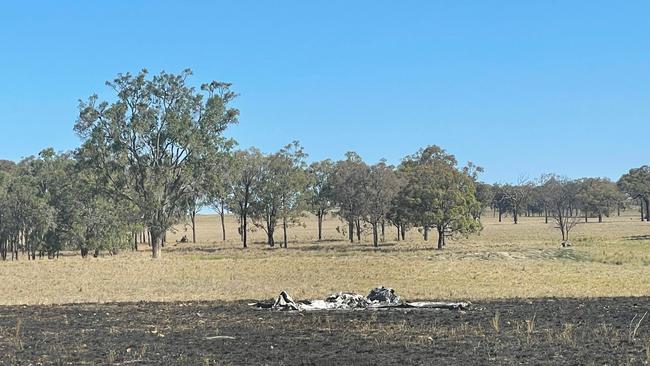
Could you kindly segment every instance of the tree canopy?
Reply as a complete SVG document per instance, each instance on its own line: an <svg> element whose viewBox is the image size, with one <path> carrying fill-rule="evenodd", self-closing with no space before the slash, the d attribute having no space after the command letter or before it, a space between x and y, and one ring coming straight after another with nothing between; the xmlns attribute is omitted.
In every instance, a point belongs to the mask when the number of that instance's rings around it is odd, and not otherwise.
<svg viewBox="0 0 650 366"><path fill-rule="evenodd" d="M217 82L202 84L200 92L187 84L187 78L192 74L189 69L177 75L162 72L150 78L145 69L136 75L119 74L117 78L106 83L115 92L116 100L112 102L100 101L95 94L79 105L79 118L74 129L84 141L79 154L89 165L96 167L96 171L106 189L133 203L138 208L151 232L153 257L160 257L163 234L171 227L173 218L179 214L180 203L192 195L192 167L226 146L227 141L222 134L228 125L237 122L239 111L228 106L236 96L230 89L230 84Z"/></svg>

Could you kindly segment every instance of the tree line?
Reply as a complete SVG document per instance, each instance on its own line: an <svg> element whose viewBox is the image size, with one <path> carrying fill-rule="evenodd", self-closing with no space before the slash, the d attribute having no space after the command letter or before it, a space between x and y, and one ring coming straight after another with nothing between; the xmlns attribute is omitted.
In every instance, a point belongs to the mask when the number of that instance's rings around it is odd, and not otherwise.
<svg viewBox="0 0 650 366"><path fill-rule="evenodd" d="M416 228L428 241L431 230L437 234L437 248L444 248L447 238L459 235L465 236L481 231L481 214L489 209L500 218L511 215L516 225L520 216L542 215L555 221L564 241L580 218L598 217L599 221L635 201L641 206L641 219L650 220L650 166L633 169L616 183L600 177L570 180L549 174L534 182L489 185L478 180L483 169L471 163L460 167L453 155L438 146L428 146L406 157L395 167L383 160L369 165L356 153L349 152L339 161L325 160L308 164L305 150L296 140L274 153L266 154L254 148L238 150L235 141L224 136L227 127L238 122L239 111L231 105L236 96L229 83L211 82L196 88L188 84L190 69L176 75L163 72L152 77L144 70L136 75L120 74L106 85L116 94L113 102L101 101L95 94L79 103L79 117L73 128L83 141L76 151L61 153L49 149L19 162L0 161L0 255L5 259L56 257L63 250L77 250L84 256L105 251L112 253L148 242L154 258L160 257L167 233L174 225L189 220L192 227L192 241L196 241L196 215L203 207L211 207L220 215L222 239L226 240L225 215L230 212L238 218L238 231L244 248L248 246L248 233L255 229L265 231L269 246L275 246L279 230L282 236L280 247L288 246L288 230L304 222L306 212L313 213L317 222L317 238L322 241L322 224L326 215L335 213L345 224L337 229L351 242L360 241L363 232L371 233L374 246L385 240L387 227L393 227L399 240L405 240L407 231Z"/></svg>
<svg viewBox="0 0 650 366"><path fill-rule="evenodd" d="M489 208L500 223L504 216L511 216L514 224L518 223L521 216L535 216L544 217L547 224L551 219L561 232L563 241L569 240L569 231L581 221L588 222L592 217L602 224L604 217L609 217L614 214L620 216L621 211L634 206L640 207L640 221L650 221L650 166L631 169L615 183L606 178L593 178L569 179L553 174L546 174L535 180L523 180L516 184L489 184L478 182L477 194L484 210Z"/></svg>

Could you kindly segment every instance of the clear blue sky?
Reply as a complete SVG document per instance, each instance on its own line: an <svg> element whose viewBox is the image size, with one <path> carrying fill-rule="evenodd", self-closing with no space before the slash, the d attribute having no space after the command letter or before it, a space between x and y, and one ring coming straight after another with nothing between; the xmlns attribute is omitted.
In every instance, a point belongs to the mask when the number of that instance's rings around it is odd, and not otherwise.
<svg viewBox="0 0 650 366"><path fill-rule="evenodd" d="M295 139L301 140L311 159L342 158L346 151L355 150L370 163L383 157L394 163L427 144L437 144L455 154L461 162L471 160L487 169L482 179L491 182L515 181L522 175L534 177L544 172L554 172L572 177L605 176L616 179L629 168L650 163L650 1L246 1L236 0L203 2L109 1L13 1L0 4L0 158L17 160L50 145L60 151L74 148L80 144L72 129L77 113L77 100L93 93L109 96L103 82L122 72L141 70L178 72L187 67L195 70L194 83L216 80L232 82L241 95L235 104L241 111L241 124L228 131L243 147L254 146L270 152Z"/></svg>

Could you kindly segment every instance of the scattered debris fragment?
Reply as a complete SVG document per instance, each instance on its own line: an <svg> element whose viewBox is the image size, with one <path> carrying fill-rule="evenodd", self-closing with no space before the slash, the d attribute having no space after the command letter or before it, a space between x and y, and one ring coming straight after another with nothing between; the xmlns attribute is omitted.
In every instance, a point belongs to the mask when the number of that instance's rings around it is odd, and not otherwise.
<svg viewBox="0 0 650 366"><path fill-rule="evenodd" d="M390 308L442 309L453 310L466 310L472 305L468 302L441 302L427 301L405 302L398 296L392 288L382 287L375 288L370 291L369 295L365 297L359 294L346 292L340 292L329 295L325 300L316 300L294 301L287 292L282 291L274 303L266 302L251 303L250 305L263 309L270 309L282 311L305 311L328 310L360 310Z"/></svg>
<svg viewBox="0 0 650 366"><path fill-rule="evenodd" d="M374 303L386 304L393 305L397 306L402 304L402 300L399 296L395 294L395 291L391 288L386 288L383 286L371 290L367 298L370 301Z"/></svg>

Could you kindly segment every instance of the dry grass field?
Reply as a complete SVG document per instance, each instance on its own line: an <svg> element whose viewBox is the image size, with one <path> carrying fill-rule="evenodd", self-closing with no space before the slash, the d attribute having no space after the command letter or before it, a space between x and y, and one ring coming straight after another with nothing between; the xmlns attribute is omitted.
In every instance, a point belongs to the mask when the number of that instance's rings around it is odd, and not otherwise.
<svg viewBox="0 0 650 366"><path fill-rule="evenodd" d="M515 226L508 217L500 224L487 213L483 219L484 229L480 235L451 240L443 251L435 250L435 236L425 243L417 230L408 231L406 242L396 242L395 228L387 227L386 242L377 249L373 248L369 235L360 243L348 244L336 226L345 226L334 216L325 220L324 242L316 242L315 219L306 216L304 227L292 227L289 232L289 249L270 248L264 244L265 235L262 231L252 232L250 248L243 250L237 236L234 218L227 218L228 241L220 241L221 230L217 215L198 216L197 244L175 244L184 234L191 238L191 229L180 226L170 235L161 260L151 260L147 245L141 245L139 252L125 252L118 255L83 259L75 253L68 253L59 259L0 263L0 305L140 301L177 301L267 299L286 289L296 298L321 298L331 292L344 290L365 293L374 286L384 285L396 288L403 297L410 299L478 299L550 297L642 296L650 294L650 223L642 223L634 211L627 211L624 216L607 218L604 223L580 224L573 232L573 248L559 248L559 231L541 218L524 218Z"/></svg>

